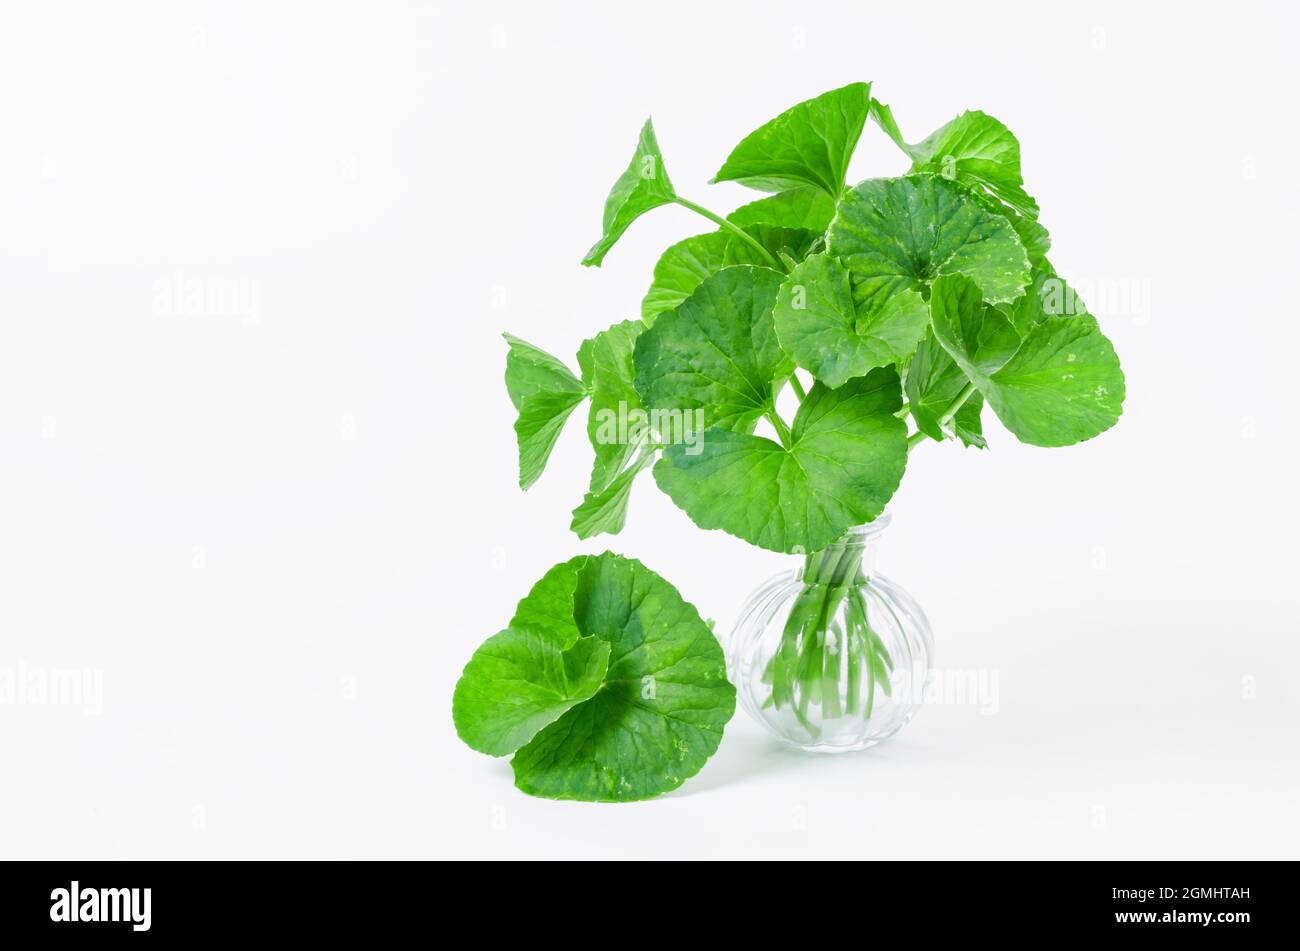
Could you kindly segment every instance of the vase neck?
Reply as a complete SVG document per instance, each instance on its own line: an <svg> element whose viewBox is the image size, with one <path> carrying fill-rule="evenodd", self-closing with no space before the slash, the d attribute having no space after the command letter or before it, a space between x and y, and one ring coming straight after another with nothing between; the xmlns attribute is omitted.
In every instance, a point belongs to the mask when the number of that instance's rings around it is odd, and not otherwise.
<svg viewBox="0 0 1300 951"><path fill-rule="evenodd" d="M809 584L837 584L862 583L869 579L874 572L876 551L880 537L889 523L889 515L883 514L874 521L851 529L833 544L822 551L805 556L800 579Z"/></svg>

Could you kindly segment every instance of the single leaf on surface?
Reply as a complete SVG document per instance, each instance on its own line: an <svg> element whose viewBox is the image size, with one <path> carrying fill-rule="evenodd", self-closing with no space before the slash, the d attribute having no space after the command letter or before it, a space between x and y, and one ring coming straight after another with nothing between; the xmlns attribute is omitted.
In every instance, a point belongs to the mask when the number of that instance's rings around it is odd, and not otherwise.
<svg viewBox="0 0 1300 951"><path fill-rule="evenodd" d="M586 396L585 386L561 361L526 342L507 334L510 350L507 358L506 383L509 394L518 412L515 428L519 455L519 485L526 490L541 474L557 439L569 415Z"/></svg>
<svg viewBox="0 0 1300 951"><path fill-rule="evenodd" d="M644 446L638 456L602 489L589 491L581 504L573 510L571 528L580 538L584 539L603 533L618 534L626 523L628 500L632 486L638 474L654 462L655 452L650 446Z"/></svg>
<svg viewBox="0 0 1300 951"><path fill-rule="evenodd" d="M548 637L527 630L508 628L488 639L474 654L458 682L453 696L453 718L459 737L473 749L494 756L502 756L516 751L567 711L595 695L608 669L611 645L601 638L588 636L577 639L567 650L557 647Z"/></svg>
<svg viewBox="0 0 1300 951"><path fill-rule="evenodd" d="M599 493L607 487L635 454L642 440L632 438L627 425L620 425L620 420L628 421L633 413L641 409L641 402L633 383L634 371L632 357L636 339L645 328L639 321L623 321L583 342L577 354L583 382L591 396L587 430L595 455L590 487L592 493Z"/></svg>
<svg viewBox="0 0 1300 951"><path fill-rule="evenodd" d="M606 254L636 218L647 211L674 201L677 196L667 174L655 135L651 120L647 119L642 129L637 148L628 167L615 183L607 199L603 216L603 233L601 238L588 252L582 263L588 266L599 266Z"/></svg>
<svg viewBox="0 0 1300 951"><path fill-rule="evenodd" d="M847 191L829 233L828 251L842 260L852 277L855 304L860 315L867 315L895 301L900 295L922 293L935 278L952 273L964 274L978 282L986 301L1011 302L1022 295L1031 272L1026 252L1007 219L988 210L965 189L934 175L913 175L900 178L867 180Z"/></svg>
<svg viewBox="0 0 1300 951"><path fill-rule="evenodd" d="M1016 334L1008 318L993 307L984 306L970 289L957 287L960 278L946 278L944 288L937 281L931 305L935 336L980 391L1004 425L1023 442L1041 446L1066 446L1088 439L1111 427L1119 418L1125 393L1124 380L1114 349L1091 316L1048 316L1031 326L1016 350L1008 355L1009 340Z"/></svg>
<svg viewBox="0 0 1300 951"><path fill-rule="evenodd" d="M517 752L512 762L517 786L526 793L549 798L589 801L631 801L649 798L677 787L699 771L716 750L735 707L735 690L727 680L722 649L694 607L684 601L673 586L635 560L607 554L588 559L577 595L576 622L585 635L605 640L611 650L601 689L591 699L572 708Z"/></svg>
<svg viewBox="0 0 1300 951"><path fill-rule="evenodd" d="M911 354L928 327L929 313L919 292L896 293L886 304L859 317L853 299L850 275L847 269L828 253L810 256L793 269L780 289L774 311L774 323L779 343L799 365L809 370L816 378L834 389L874 368L902 361Z"/></svg>
<svg viewBox="0 0 1300 951"><path fill-rule="evenodd" d="M555 565L533 586L528 595L519 601L510 626L517 629L524 629L543 636L561 650L571 647L581 635L574 620L574 601L580 573L586 561L583 556Z"/></svg>
<svg viewBox="0 0 1300 951"><path fill-rule="evenodd" d="M843 189L848 166L865 122L871 103L869 83L854 83L798 104L751 133L735 148L714 178L714 182L735 181L762 191L778 192L807 185L816 186L836 201Z"/></svg>
<svg viewBox="0 0 1300 951"><path fill-rule="evenodd" d="M767 268L729 267L708 278L673 311L663 314L637 340L634 355L636 388L648 408L677 411L704 410L704 429L719 427L746 431L771 407L776 385L789 377L794 365L778 344L772 325L772 309L784 276Z"/></svg>
<svg viewBox="0 0 1300 951"><path fill-rule="evenodd" d="M642 301L642 321L650 326L660 314L675 308L694 292L704 280L726 267L738 265L767 266L771 263L767 257L749 243L726 231L717 231L688 238L671 246L663 252L655 267L652 285Z"/></svg>
<svg viewBox="0 0 1300 951"><path fill-rule="evenodd" d="M760 199L742 206L727 216L729 221L743 228L759 224L796 229L805 229L820 233L825 233L835 213L835 201L825 192L815 187L804 187L786 191Z"/></svg>
<svg viewBox="0 0 1300 951"><path fill-rule="evenodd" d="M907 459L907 425L895 415L901 409L901 388L895 368L886 366L834 389L815 383L794 419L789 449L767 438L720 429L704 432L701 451L692 456L681 446L669 446L653 471L658 485L703 529L721 529L761 547L776 551L818 552L837 540L849 528L871 520L881 513L900 482Z"/></svg>
<svg viewBox="0 0 1300 951"><path fill-rule="evenodd" d="M905 389L912 417L920 431L935 440L943 440L946 435L940 421L968 383L966 375L935 339L932 331L928 331L917 348L908 366ZM949 424L953 433L967 446L986 447L981 424L982 397L977 391L961 405Z"/></svg>

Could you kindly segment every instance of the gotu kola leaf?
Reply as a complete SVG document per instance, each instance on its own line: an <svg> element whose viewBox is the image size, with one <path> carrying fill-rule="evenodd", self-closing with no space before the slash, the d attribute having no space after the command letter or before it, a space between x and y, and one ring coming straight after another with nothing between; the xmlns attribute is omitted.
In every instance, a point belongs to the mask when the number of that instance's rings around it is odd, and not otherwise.
<svg viewBox="0 0 1300 951"><path fill-rule="evenodd" d="M610 643L595 637L581 637L565 650L543 635L527 630L508 628L488 639L474 654L457 685L453 699L453 718L459 736L473 749L496 757L513 753L574 706L592 697L600 687L609 663Z"/></svg>
<svg viewBox="0 0 1300 951"><path fill-rule="evenodd" d="M600 239L588 252L582 263L588 266L599 266L608 252L635 219L650 209L674 202L677 196L665 169L651 120L647 119L642 129L636 150L628 167L619 178L608 195L603 214L603 233Z"/></svg>
<svg viewBox="0 0 1300 951"><path fill-rule="evenodd" d="M637 389L647 408L685 412L703 411L705 428L719 427L747 432L772 406L776 387L793 372L793 364L777 342L772 323L772 308L784 276L767 268L729 267L708 278L676 309L663 315L637 339L634 355Z"/></svg>
<svg viewBox="0 0 1300 951"><path fill-rule="evenodd" d="M924 305L916 306L908 295L894 295L881 306L860 314L854 302L849 271L833 256L825 253L808 257L791 271L778 295L774 311L775 330L782 348L819 380L834 389L872 369L904 360L914 351L929 322Z"/></svg>
<svg viewBox="0 0 1300 951"><path fill-rule="evenodd" d="M1016 333L1007 317L994 308L982 305L979 292L964 277L950 276L936 281L931 302L935 337L960 366L1003 423L1020 441L1039 446L1065 446L1089 439L1111 427L1119 418L1125 393L1124 378L1112 345L1101 333L1091 315L1049 316L1031 326L1016 348L1009 347Z"/></svg>
<svg viewBox="0 0 1300 951"><path fill-rule="evenodd" d="M912 175L899 178L866 180L847 191L828 235L828 251L839 258L851 275L854 299L860 318L889 306L923 312L929 284L942 274L963 273L976 281L989 302L1011 302L1022 295L1031 273L1027 254L1007 219L988 210L966 190L942 178L929 175Z"/></svg>
<svg viewBox="0 0 1300 951"><path fill-rule="evenodd" d="M693 236L671 246L662 254L654 269L653 283L642 301L642 320L648 327L662 313L678 306L706 279L726 267L743 266L769 267L774 259L802 260L819 240L824 227L817 230L768 222L753 222L744 229L761 247L757 247L726 230Z"/></svg>
<svg viewBox="0 0 1300 951"><path fill-rule="evenodd" d="M655 448L647 443L641 450L635 460L619 473L602 489L589 491L583 501L574 511L570 529L583 539L604 533L616 534L621 531L626 522L628 501L632 486L637 476L654 461Z"/></svg>
<svg viewBox="0 0 1300 951"><path fill-rule="evenodd" d="M703 529L721 529L768 550L813 552L823 550L850 528L879 516L901 480L907 457L907 426L896 414L901 409L901 388L896 370L882 367L833 390L817 382L796 414L788 447L763 437L716 428L705 431L698 454L692 455L681 445L669 446L653 471L659 486Z"/></svg>
<svg viewBox="0 0 1300 951"><path fill-rule="evenodd" d="M541 474L557 439L569 415L586 396L586 389L581 381L558 359L521 339L505 334L509 349L505 379L509 394L518 414L515 426L519 456L519 485L526 490Z"/></svg>
<svg viewBox="0 0 1300 951"><path fill-rule="evenodd" d="M718 231L690 237L671 246L663 252L654 269L652 284L642 301L641 318L647 326L652 325L659 315L675 308L690 296L704 280L726 267L739 265L766 266L770 263L768 257L752 245L728 231Z"/></svg>
<svg viewBox="0 0 1300 951"><path fill-rule="evenodd" d="M918 346L908 366L905 387L910 413L920 432L940 442L946 437L944 419L951 405L961 394L968 382L967 376L935 339L932 331L927 330L925 337ZM977 392L968 397L948 422L952 432L967 446L985 448L987 444L982 432L981 414L984 402L982 396Z"/></svg>
<svg viewBox="0 0 1300 951"><path fill-rule="evenodd" d="M609 554L581 556L552 569L520 606L511 628L489 639L475 655L458 684L453 704L458 732L472 747L497 755L516 750L512 763L518 788L535 796L592 801L629 801L648 798L675 788L699 771L717 747L735 706L735 691L726 678L722 650L706 624L669 583L634 560ZM576 637L568 644L533 629L535 612L542 609L550 626L559 603L566 604Z"/></svg>
<svg viewBox="0 0 1300 951"><path fill-rule="evenodd" d="M948 178L982 187L994 197L1029 218L1038 218L1038 204L1024 191L1019 142L1006 126L995 118L979 111L968 111L960 115L917 144L905 148L914 161L913 171L934 171Z"/></svg>
<svg viewBox="0 0 1300 951"><path fill-rule="evenodd" d="M754 225L767 225L795 229L804 229L819 233L825 232L835 214L835 201L823 190L811 186L787 190L749 203L740 207L727 216L728 220L744 229Z"/></svg>
<svg viewBox="0 0 1300 951"><path fill-rule="evenodd" d="M853 83L796 105L751 133L734 149L714 178L714 182L735 181L762 191L778 192L809 185L819 188L836 201L844 187L848 165L870 109L870 83Z"/></svg>
<svg viewBox="0 0 1300 951"><path fill-rule="evenodd" d="M637 451L642 441L618 423L642 407L634 385L633 352L636 340L645 327L639 321L623 321L583 342L577 354L583 382L591 397L588 419L588 434L595 456L590 486L592 492L599 493L611 483Z"/></svg>
<svg viewBox="0 0 1300 951"><path fill-rule="evenodd" d="M1037 219L1039 211L1036 201L1023 190L1019 142L1006 126L994 118L978 111L963 113L919 143L910 144L905 141L888 106L872 100L871 117L913 162L911 171L935 173L968 187L987 200L991 210L1006 217L1016 231L1032 262L1042 261L1050 247L1050 236Z"/></svg>
<svg viewBox="0 0 1300 951"><path fill-rule="evenodd" d="M586 561L575 600L576 624L585 635L600 638L610 645L609 664L601 687L591 699L572 708L517 752L512 762L517 786L526 793L550 798L592 801L629 801L645 799L673 789L698 772L716 750L735 707L735 690L727 680L722 649L696 610L668 582L636 561L607 553Z"/></svg>

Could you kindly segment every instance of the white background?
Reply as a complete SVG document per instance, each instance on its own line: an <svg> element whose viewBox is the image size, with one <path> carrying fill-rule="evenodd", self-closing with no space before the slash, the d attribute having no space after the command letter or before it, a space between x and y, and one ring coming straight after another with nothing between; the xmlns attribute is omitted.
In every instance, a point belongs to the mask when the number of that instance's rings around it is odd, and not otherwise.
<svg viewBox="0 0 1300 951"><path fill-rule="evenodd" d="M1130 3L351 3L6 4L0 28L0 671L101 670L103 707L0 704L0 854L9 857L681 856L902 857L1296 857L1300 847L1300 613L1296 583L1297 227L1295 5L1241 2L1217 9ZM502 384L506 329L569 359L582 339L636 312L659 249L708 225L678 207L640 219L598 270L577 264L598 233L602 203L650 113L678 190L722 213L755 196L738 186L705 184L740 137L793 103L854 80L870 80L914 140L968 107L996 114L1021 138L1027 182L1055 239L1054 261L1100 315L1129 377L1124 418L1113 432L1069 450L1023 448L988 416L989 453L931 444L914 452L880 561L930 612L941 667L999 672L997 713L963 705L928 708L894 741L866 754L816 759L780 751L739 713L714 760L679 792L619 807L532 800L512 789L509 764L474 754L453 735L449 698L461 666L547 566L581 552L622 551L664 574L726 634L747 594L788 559L697 528L643 477L622 535L579 542L566 528L589 474L590 452L576 416L537 486L518 491L511 407ZM903 172L898 151L869 124L850 179Z"/></svg>

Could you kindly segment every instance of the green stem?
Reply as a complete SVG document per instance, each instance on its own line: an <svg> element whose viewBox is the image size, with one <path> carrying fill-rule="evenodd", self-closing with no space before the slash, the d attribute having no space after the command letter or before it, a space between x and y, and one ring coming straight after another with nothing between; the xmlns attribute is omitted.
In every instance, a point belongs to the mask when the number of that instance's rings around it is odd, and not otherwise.
<svg viewBox="0 0 1300 951"><path fill-rule="evenodd" d="M745 241L758 251L771 263L774 268L783 273L787 272L785 265L752 236L733 223L705 208L678 195L673 201L701 215Z"/></svg>
<svg viewBox="0 0 1300 951"><path fill-rule="evenodd" d="M969 381L963 389L949 406L943 415L939 418L939 426L944 427L954 418L956 414L965 403L975 392L975 384Z"/></svg>
<svg viewBox="0 0 1300 951"><path fill-rule="evenodd" d="M764 415L771 422L777 433L783 447L787 449L791 448L791 442L792 438L790 428L774 409L768 409Z"/></svg>
<svg viewBox="0 0 1300 951"><path fill-rule="evenodd" d="M939 418L938 425L941 429L949 424L963 405L976 391L974 384L968 382ZM927 438L926 434L919 430L908 437L907 444L909 451Z"/></svg>
<svg viewBox="0 0 1300 951"><path fill-rule="evenodd" d="M805 400L807 395L802 385L795 374L792 373L789 379L791 387L801 403Z"/></svg>

